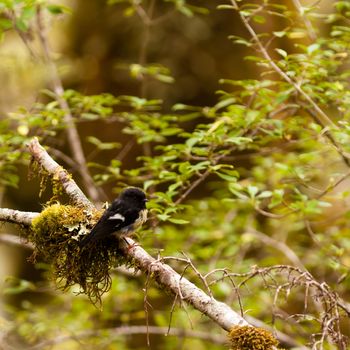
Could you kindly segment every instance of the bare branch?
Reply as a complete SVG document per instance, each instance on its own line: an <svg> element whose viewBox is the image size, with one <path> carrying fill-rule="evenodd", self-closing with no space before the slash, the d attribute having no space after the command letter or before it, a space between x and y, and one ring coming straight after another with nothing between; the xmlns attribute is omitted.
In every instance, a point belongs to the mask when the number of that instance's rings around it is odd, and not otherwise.
<svg viewBox="0 0 350 350"><path fill-rule="evenodd" d="M129 255L142 271L146 273L150 273L160 286L176 295L179 294L179 287L181 291L182 300L190 304L195 308L210 318L224 329L229 330L235 325L243 326L246 325L250 325L241 316L232 310L229 306L210 297L200 289L172 269L171 267L152 257L142 248L140 246L136 246L133 240L127 237L128 242L132 248L124 246L124 251L125 255Z"/></svg>
<svg viewBox="0 0 350 350"><path fill-rule="evenodd" d="M169 266L165 264L160 260L157 260L152 257L142 248L129 238L127 238L129 245L124 247L123 252L128 259L132 259L137 266L146 274L153 277L162 287L176 295L181 292L182 300L190 304L195 308L210 318L225 330L229 330L235 325L244 326L249 324L238 314L227 305L214 299L176 272ZM15 211L8 209L1 209L0 212L11 212L15 215L7 215L10 222L30 224L30 218L34 218L39 213L30 213ZM6 216L5 214L2 219L5 220Z"/></svg>
<svg viewBox="0 0 350 350"><path fill-rule="evenodd" d="M30 226L32 221L35 217L39 215L39 213L31 212L23 212L16 210L1 208L0 209L0 221L13 223L22 225L26 226Z"/></svg>

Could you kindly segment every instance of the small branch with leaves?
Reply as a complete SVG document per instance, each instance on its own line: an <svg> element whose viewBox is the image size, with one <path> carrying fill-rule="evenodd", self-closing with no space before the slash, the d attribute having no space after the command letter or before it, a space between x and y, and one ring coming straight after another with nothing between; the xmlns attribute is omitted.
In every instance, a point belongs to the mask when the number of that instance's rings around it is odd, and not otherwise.
<svg viewBox="0 0 350 350"><path fill-rule="evenodd" d="M278 65L274 60L266 48L247 17L243 14L236 0L230 0L233 9L238 12L238 14L244 26L251 36L253 42L262 56L275 73L281 77L286 82L292 86L295 91L299 94L306 103L304 108L314 121L322 127L324 131L323 134L333 146L348 167L350 166L349 155L344 151L329 129L338 130L338 127L326 113L322 109L314 99L306 92L304 90L300 82L294 80L282 69ZM307 18L303 16L304 21L310 36L310 37L314 38L314 33L311 24ZM300 13L300 4L298 0L293 0L294 4Z"/></svg>

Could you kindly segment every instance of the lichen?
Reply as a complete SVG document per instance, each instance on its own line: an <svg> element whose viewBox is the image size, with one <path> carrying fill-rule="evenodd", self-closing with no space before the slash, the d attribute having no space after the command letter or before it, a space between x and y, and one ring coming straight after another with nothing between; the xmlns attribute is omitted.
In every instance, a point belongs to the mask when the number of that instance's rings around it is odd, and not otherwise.
<svg viewBox="0 0 350 350"><path fill-rule="evenodd" d="M83 249L80 248L79 243L82 236L89 233L102 214L102 211L94 210L90 211L86 209L68 205L62 205L57 203L46 207L39 216L33 220L29 239L35 247L31 260L35 261L39 258L51 264L53 272L53 278L58 288L65 290L75 284L80 285L82 293L86 294L94 304L100 304L102 294L108 291L111 286L111 278L109 272L111 268L127 263L126 259L122 256L119 246L119 241L114 237L99 241Z"/></svg>
<svg viewBox="0 0 350 350"><path fill-rule="evenodd" d="M279 343L275 337L268 331L264 329L250 326L234 326L230 331L228 335L231 350L271 350L277 347Z"/></svg>

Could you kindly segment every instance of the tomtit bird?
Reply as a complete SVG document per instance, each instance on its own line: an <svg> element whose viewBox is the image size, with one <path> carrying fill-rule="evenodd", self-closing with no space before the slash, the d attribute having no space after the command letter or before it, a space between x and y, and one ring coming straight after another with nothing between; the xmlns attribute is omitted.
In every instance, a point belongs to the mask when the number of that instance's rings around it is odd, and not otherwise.
<svg viewBox="0 0 350 350"><path fill-rule="evenodd" d="M135 188L127 188L119 195L105 211L100 219L92 229L91 232L82 239L79 244L83 247L93 242L110 236L114 234L118 237L124 237L132 232L147 220L147 212L146 205L147 199L145 194L142 190Z"/></svg>

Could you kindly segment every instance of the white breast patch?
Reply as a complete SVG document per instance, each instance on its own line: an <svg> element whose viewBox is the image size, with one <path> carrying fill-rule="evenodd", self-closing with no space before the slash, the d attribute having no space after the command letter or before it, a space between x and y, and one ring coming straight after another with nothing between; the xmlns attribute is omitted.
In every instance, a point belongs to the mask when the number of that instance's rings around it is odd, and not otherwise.
<svg viewBox="0 0 350 350"><path fill-rule="evenodd" d="M145 210L140 211L138 219L136 220L134 224L135 228L139 227L140 226L147 221L147 213L148 213L147 209L143 209Z"/></svg>
<svg viewBox="0 0 350 350"><path fill-rule="evenodd" d="M125 221L125 217L118 213L114 214L114 215L109 217L108 220L120 220L124 222Z"/></svg>

